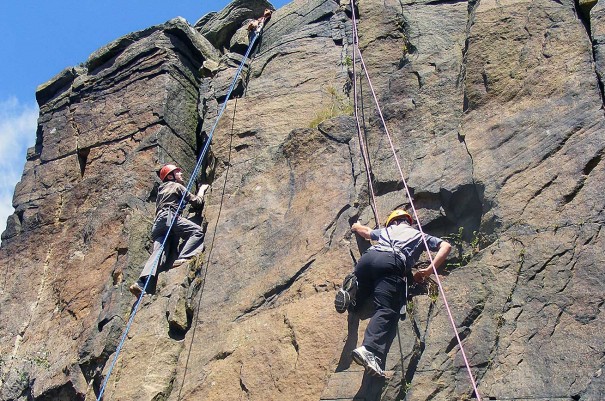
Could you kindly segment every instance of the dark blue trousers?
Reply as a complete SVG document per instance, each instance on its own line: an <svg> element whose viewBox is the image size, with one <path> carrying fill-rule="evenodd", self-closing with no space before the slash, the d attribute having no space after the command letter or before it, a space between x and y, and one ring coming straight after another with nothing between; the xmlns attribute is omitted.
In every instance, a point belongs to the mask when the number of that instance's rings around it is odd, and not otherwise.
<svg viewBox="0 0 605 401"><path fill-rule="evenodd" d="M366 329L362 345L385 360L389 340L393 338L392 333L396 326L399 319L399 312L405 301L405 282L403 278L404 263L392 253L373 250L368 250L360 259L355 267L355 274L358 280L357 305L361 306L367 297L373 296L375 311Z"/></svg>

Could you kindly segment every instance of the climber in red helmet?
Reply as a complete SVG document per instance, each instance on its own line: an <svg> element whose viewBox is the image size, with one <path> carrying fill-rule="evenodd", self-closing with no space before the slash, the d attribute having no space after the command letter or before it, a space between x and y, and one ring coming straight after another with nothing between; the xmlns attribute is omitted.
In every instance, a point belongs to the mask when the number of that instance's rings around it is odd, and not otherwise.
<svg viewBox="0 0 605 401"><path fill-rule="evenodd" d="M196 255L202 252L204 248L204 235L202 227L181 216L178 208L180 202L184 195L186 202L198 210L202 210L204 203L203 196L209 185L203 185L197 195L190 193L183 184L182 170L174 164L167 164L161 168L158 175L162 182L159 187L156 202L156 215L151 234L153 241L153 250L137 282L130 286L130 292L138 297L142 292L149 275L154 275L158 272L154 267L156 260L162 258L158 254L165 236L175 215L177 216L172 227L166 244L173 243L178 244L179 239L183 239L183 244L179 250L177 259L172 266L177 266L186 262Z"/></svg>
<svg viewBox="0 0 605 401"><path fill-rule="evenodd" d="M384 228L374 230L359 223L354 223L351 228L353 232L368 240L377 241L360 258L353 272L346 277L342 287L336 294L334 304L337 312L342 313L351 306L360 307L365 299L372 295L375 309L365 332L362 346L353 350L352 357L355 362L363 366L373 375L384 376L382 362L386 356L388 341L396 324L401 311L405 310L407 280L412 278L411 271L420 256L425 249L421 232L411 227L413 220L411 215L406 210L396 209L387 218ZM431 251L437 252L433 259L433 264L437 268L444 262L451 249L450 244L439 238L425 234L426 243ZM433 268L430 266L416 271L413 276L413 281L422 281L433 273Z"/></svg>

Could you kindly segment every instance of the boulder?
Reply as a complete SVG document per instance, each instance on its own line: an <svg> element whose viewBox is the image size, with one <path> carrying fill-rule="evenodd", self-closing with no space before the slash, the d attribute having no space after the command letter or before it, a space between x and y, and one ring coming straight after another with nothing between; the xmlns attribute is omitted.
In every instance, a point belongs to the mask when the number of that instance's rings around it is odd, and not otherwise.
<svg viewBox="0 0 605 401"><path fill-rule="evenodd" d="M222 50L229 47L230 39L246 20L258 18L262 16L265 9L275 9L267 0L234 0L221 11L216 13L211 13L199 19L193 27L197 30L217 48Z"/></svg>

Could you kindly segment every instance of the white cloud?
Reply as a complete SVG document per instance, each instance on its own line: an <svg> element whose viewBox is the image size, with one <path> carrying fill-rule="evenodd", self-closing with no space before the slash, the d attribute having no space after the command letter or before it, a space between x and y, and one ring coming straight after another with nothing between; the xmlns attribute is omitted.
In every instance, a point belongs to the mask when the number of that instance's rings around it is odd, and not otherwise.
<svg viewBox="0 0 605 401"><path fill-rule="evenodd" d="M25 165L27 148L35 144L38 113L38 107L34 104L22 104L15 96L5 100L0 100L0 232L4 231L8 216L13 213L12 201L15 185L19 182Z"/></svg>

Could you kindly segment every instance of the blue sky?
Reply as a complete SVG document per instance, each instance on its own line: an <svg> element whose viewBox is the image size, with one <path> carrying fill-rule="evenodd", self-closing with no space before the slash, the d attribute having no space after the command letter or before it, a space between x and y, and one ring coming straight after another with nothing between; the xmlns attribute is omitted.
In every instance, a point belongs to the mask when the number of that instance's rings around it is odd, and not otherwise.
<svg viewBox="0 0 605 401"><path fill-rule="evenodd" d="M14 188L21 176L25 162L26 149L34 144L38 112L35 96L36 87L50 79L67 67L74 66L84 62L92 52L111 41L131 32L162 23L177 16L182 16L192 25L201 17L210 11L220 11L230 0L167 1L149 0L65 0L59 1L9 0L0 2L0 53L2 57L0 64L0 171L0 232L4 230L7 217L13 212L12 199ZM277 8L287 4L286 0L269 1Z"/></svg>

